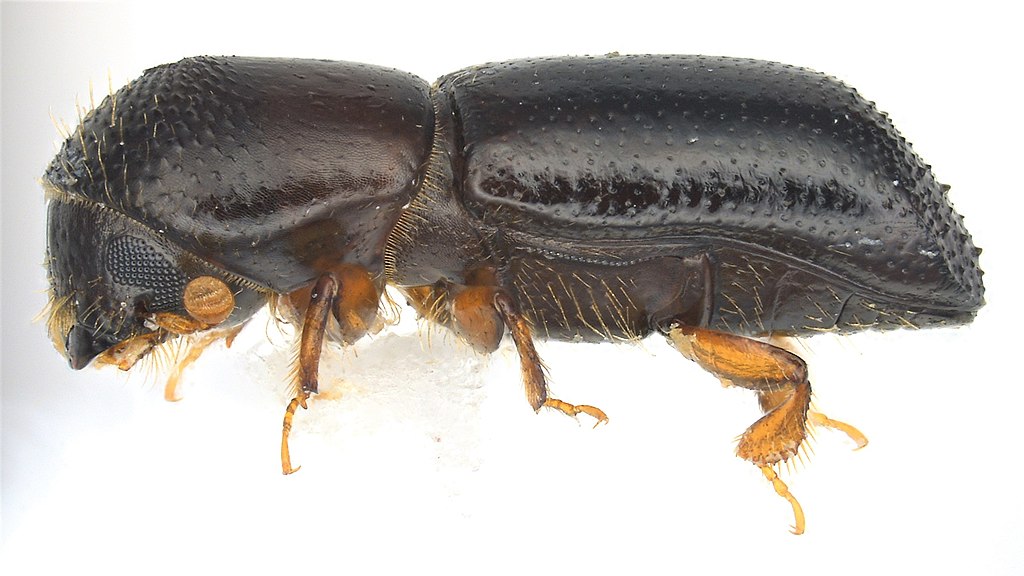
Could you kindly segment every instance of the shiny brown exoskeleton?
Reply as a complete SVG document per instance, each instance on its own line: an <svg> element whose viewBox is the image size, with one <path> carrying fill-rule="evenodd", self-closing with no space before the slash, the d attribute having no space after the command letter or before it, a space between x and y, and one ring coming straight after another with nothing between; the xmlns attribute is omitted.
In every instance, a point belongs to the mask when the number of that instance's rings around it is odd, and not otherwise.
<svg viewBox="0 0 1024 576"><path fill-rule="evenodd" d="M421 315L456 332L480 352L495 351L507 330L519 351L529 404L606 420L601 409L551 398L533 337L573 340L633 340L661 331L686 355L726 382L756 391L765 415L742 434L737 454L757 465L794 509L796 533L805 526L799 505L774 470L798 452L810 422L844 430L862 446L866 441L856 429L813 412L806 365L798 356L752 337L968 323L984 302L978 252L935 177L886 118L849 86L810 70L761 61L697 56L607 56L524 60L469 68L442 78L434 87L404 72L344 62L246 58L193 58L150 70L89 113L47 170L51 337L77 370L94 360L127 369L164 341L186 334L203 334L200 343L231 335L269 300L301 326L297 394L286 410L282 448L284 473L292 473L287 441L295 410L317 391L317 371L324 336L349 344L374 328L384 284L398 286Z"/></svg>

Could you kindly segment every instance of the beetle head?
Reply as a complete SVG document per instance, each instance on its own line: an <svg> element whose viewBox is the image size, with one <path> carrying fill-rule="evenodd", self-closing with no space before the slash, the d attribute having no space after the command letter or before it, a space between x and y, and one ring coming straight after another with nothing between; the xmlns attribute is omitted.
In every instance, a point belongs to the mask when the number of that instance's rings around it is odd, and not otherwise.
<svg viewBox="0 0 1024 576"><path fill-rule="evenodd" d="M61 189L52 180L45 183L49 196L47 264L50 278L49 331L55 347L67 357L72 368L81 369L94 360L101 364L114 364L125 371L160 344L173 336L241 322L266 302L254 287L196 258L162 238L160 234L126 217L117 211Z"/></svg>

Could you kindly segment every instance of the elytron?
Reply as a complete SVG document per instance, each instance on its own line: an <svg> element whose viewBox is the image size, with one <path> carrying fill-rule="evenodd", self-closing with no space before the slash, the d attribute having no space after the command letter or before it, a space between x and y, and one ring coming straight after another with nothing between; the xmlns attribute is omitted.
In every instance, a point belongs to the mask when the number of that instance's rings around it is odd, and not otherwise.
<svg viewBox="0 0 1024 576"><path fill-rule="evenodd" d="M173 339L192 339L187 365L207 343L232 336L267 303L297 326L296 394L285 410L281 450L283 472L293 472L287 439L297 410L315 393L323 338L349 345L377 328L384 285L396 286L423 318L451 330L483 354L495 350L507 334L517 347L529 405L606 420L601 409L552 397L534 340L629 341L660 332L688 357L723 381L755 391L764 415L741 434L736 453L759 468L794 511L796 534L805 530L803 510L775 470L796 455L812 424L840 429L862 446L867 441L855 428L810 410L811 390L805 361L778 346L778 336L969 323L984 302L978 251L931 170L876 107L840 81L805 68L719 56L605 56L521 60L476 66L442 77L433 85L398 70L347 62L239 57L197 57L150 69L83 117L44 174L48 211L49 333L75 370L91 364L113 364L124 370Z"/></svg>

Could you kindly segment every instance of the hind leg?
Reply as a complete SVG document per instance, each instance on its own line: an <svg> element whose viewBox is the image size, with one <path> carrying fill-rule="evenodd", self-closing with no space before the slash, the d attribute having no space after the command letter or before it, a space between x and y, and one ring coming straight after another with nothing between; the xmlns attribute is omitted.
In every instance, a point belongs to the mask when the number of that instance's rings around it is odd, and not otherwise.
<svg viewBox="0 0 1024 576"><path fill-rule="evenodd" d="M764 416L748 428L741 437L737 450L739 456L758 465L770 465L785 461L794 456L806 436L806 424L811 394L806 365L798 356L782 349L753 339L709 330L675 327L670 330L669 337L680 351L727 383L756 391Z"/></svg>
<svg viewBox="0 0 1024 576"><path fill-rule="evenodd" d="M772 484L777 493L791 504L795 519L792 531L797 535L804 531L804 516L801 506L772 467L796 455L807 434L807 424L811 395L806 365L798 356L775 346L744 337L702 329L677 326L670 327L668 335L672 342L682 353L725 382L755 391L764 415L747 429L741 436L737 448L737 455L757 466Z"/></svg>

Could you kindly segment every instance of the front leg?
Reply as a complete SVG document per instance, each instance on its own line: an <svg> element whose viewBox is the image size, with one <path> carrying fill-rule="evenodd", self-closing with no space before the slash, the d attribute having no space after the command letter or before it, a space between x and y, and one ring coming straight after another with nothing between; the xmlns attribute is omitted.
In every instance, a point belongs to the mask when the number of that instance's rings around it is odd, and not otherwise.
<svg viewBox="0 0 1024 576"><path fill-rule="evenodd" d="M323 274L311 288L305 288L289 294L286 300L291 311L302 319L299 352L294 372L295 376L296 395L287 406L282 429L281 457L283 473L287 475L299 470L291 466L288 441L295 412L299 407L306 408L308 399L318 391L319 364L324 338L333 317L334 323L329 332L344 344L353 343L375 327L382 288L368 269L362 266L353 264L342 264Z"/></svg>
<svg viewBox="0 0 1024 576"><path fill-rule="evenodd" d="M296 396L288 404L283 422L281 452L282 469L285 476L295 472L300 468L291 466L288 440L295 412L299 406L307 409L306 400L318 391L318 370L324 335L326 331L328 319L339 289L339 284L333 275L326 274L317 281L310 295L309 303L304 316L301 332L298 359L296 368L297 386Z"/></svg>

